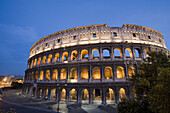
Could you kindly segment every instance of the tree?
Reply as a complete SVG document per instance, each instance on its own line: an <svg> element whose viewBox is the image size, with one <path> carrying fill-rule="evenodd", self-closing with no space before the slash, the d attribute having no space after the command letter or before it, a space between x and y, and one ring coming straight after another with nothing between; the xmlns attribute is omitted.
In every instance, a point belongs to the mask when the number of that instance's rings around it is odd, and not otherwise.
<svg viewBox="0 0 170 113"><path fill-rule="evenodd" d="M169 90L169 80L168 82L164 82L170 79L169 78L168 71L165 71L161 72L161 69L168 70L170 67L170 57L165 54L166 53L158 52L152 52L147 54L150 56L143 60L143 61L139 66L139 71L135 72L135 74L128 80L133 84L131 85L135 86L136 97L133 101L129 100L124 101L124 103L129 103L129 101L134 102L140 103L138 107L145 109L145 113L160 112L161 113L167 113L162 111L161 110L167 111L169 111L168 107L169 105L164 103L167 103L163 101L162 101L163 99L159 101L155 101L159 96L159 99L164 98L167 100L170 98L168 98ZM118 106L118 111L120 112L122 103L121 101ZM158 94L157 95L157 91L158 90L162 93ZM141 109L137 109L139 110L135 113L141 112ZM159 104L160 101L163 103L161 104ZM164 87L162 87L166 85L168 86ZM159 108L160 111L158 112L158 111ZM126 108L129 109L129 107ZM159 107L157 108L154 107ZM136 108L131 108L134 109ZM131 113L130 111L129 113Z"/></svg>

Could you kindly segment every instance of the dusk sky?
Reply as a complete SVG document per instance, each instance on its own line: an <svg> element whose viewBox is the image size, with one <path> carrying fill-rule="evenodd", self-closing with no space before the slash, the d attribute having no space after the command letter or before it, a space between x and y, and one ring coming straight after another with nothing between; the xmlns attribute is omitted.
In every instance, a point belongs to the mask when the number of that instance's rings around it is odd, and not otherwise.
<svg viewBox="0 0 170 113"><path fill-rule="evenodd" d="M120 27L124 24L133 24L140 25L152 28L161 32L164 36L164 38L167 48L170 49L170 0L0 0L0 75L12 75L10 74L22 75L24 76L27 65L27 61L29 57L29 51L32 45L37 41L43 37L52 33L62 30L75 27L87 25L98 24L107 24L112 27Z"/></svg>

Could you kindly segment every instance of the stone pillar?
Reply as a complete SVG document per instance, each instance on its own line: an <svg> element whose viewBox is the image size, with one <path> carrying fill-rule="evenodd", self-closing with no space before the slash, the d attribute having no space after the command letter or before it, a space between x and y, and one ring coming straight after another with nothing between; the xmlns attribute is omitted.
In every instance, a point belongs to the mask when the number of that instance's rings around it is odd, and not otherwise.
<svg viewBox="0 0 170 113"><path fill-rule="evenodd" d="M122 54L122 59L125 60L126 58L125 52L125 48L123 47L121 48Z"/></svg>
<svg viewBox="0 0 170 113"><path fill-rule="evenodd" d="M72 61L71 60L71 51L68 51L68 62Z"/></svg>
<svg viewBox="0 0 170 113"><path fill-rule="evenodd" d="M69 100L69 91L70 90L66 89L66 104L68 104Z"/></svg>
<svg viewBox="0 0 170 113"><path fill-rule="evenodd" d="M101 69L101 80L104 81L105 79L104 71L104 67L102 65L100 69Z"/></svg>
<svg viewBox="0 0 170 113"><path fill-rule="evenodd" d="M81 90L79 88L77 91L77 102L78 104L81 103Z"/></svg>
<svg viewBox="0 0 170 113"><path fill-rule="evenodd" d="M78 61L81 61L81 52L79 48L78 51Z"/></svg>
<svg viewBox="0 0 170 113"><path fill-rule="evenodd" d="M110 52L111 50L111 55L110 53L111 57L111 60L114 60L114 53L113 48L112 46Z"/></svg>
<svg viewBox="0 0 170 113"><path fill-rule="evenodd" d="M64 53L60 52L59 55L60 55L59 57L59 61L61 64L62 60L62 54Z"/></svg>
<svg viewBox="0 0 170 113"><path fill-rule="evenodd" d="M91 89L89 89L89 104L93 104L93 90Z"/></svg>
<svg viewBox="0 0 170 113"><path fill-rule="evenodd" d="M81 68L79 66L77 69L78 74L77 72L78 78L77 76L78 79L77 80L78 82L81 78Z"/></svg>
<svg viewBox="0 0 170 113"><path fill-rule="evenodd" d="M119 102L119 91L116 87L115 94L115 104L118 104Z"/></svg>
<svg viewBox="0 0 170 113"><path fill-rule="evenodd" d="M43 79L44 82L46 79L45 74L46 76L46 70L44 70Z"/></svg>
<svg viewBox="0 0 170 113"><path fill-rule="evenodd" d="M52 81L53 69L50 69L50 81Z"/></svg>
<svg viewBox="0 0 170 113"><path fill-rule="evenodd" d="M42 87L41 99L41 100L44 99L44 94L45 92L43 88Z"/></svg>
<svg viewBox="0 0 170 113"><path fill-rule="evenodd" d="M132 55L134 61L136 57L135 51L133 47L131 47Z"/></svg>
<svg viewBox="0 0 170 113"><path fill-rule="evenodd" d="M48 88L48 99L46 100L50 100L51 90L52 89Z"/></svg>
<svg viewBox="0 0 170 113"><path fill-rule="evenodd" d="M89 48L88 53L88 60L92 60L92 50L93 49Z"/></svg>
<svg viewBox="0 0 170 113"><path fill-rule="evenodd" d="M102 88L102 104L106 104L106 92L104 88Z"/></svg>
<svg viewBox="0 0 170 113"><path fill-rule="evenodd" d="M102 62L103 58L103 54L102 47L100 47L99 50L99 57L101 58L99 58Z"/></svg>
<svg viewBox="0 0 170 113"><path fill-rule="evenodd" d="M42 65L43 57L42 55L41 58L40 65Z"/></svg>
<svg viewBox="0 0 170 113"><path fill-rule="evenodd" d="M39 67L38 69L38 76L37 81L39 81L40 73Z"/></svg>
<svg viewBox="0 0 170 113"><path fill-rule="evenodd" d="M54 61L55 59L55 53L53 53L52 56L52 63L56 62Z"/></svg>
<svg viewBox="0 0 170 113"><path fill-rule="evenodd" d="M48 55L46 55L46 63L44 64L48 64Z"/></svg>
<svg viewBox="0 0 170 113"><path fill-rule="evenodd" d="M88 71L89 69L89 81L91 81L93 79L92 74L92 66L90 64Z"/></svg>
<svg viewBox="0 0 170 113"><path fill-rule="evenodd" d="M117 66L114 66L114 78L116 81L117 77Z"/></svg>

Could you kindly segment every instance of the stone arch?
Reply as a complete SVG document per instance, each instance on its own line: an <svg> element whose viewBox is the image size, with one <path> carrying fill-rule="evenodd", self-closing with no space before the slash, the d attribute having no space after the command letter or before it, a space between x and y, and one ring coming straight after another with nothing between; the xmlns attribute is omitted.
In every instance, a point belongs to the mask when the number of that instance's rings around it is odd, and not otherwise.
<svg viewBox="0 0 170 113"><path fill-rule="evenodd" d="M54 62L59 62L60 58L60 54L58 53L55 54Z"/></svg>
<svg viewBox="0 0 170 113"><path fill-rule="evenodd" d="M62 56L62 61L68 61L68 52L64 52Z"/></svg>
<svg viewBox="0 0 170 113"><path fill-rule="evenodd" d="M81 51L81 59L84 60L88 60L88 50L84 49Z"/></svg>
<svg viewBox="0 0 170 113"><path fill-rule="evenodd" d="M115 103L115 95L113 89L109 88L106 90L106 102L107 104L111 104Z"/></svg>
<svg viewBox="0 0 170 113"><path fill-rule="evenodd" d="M38 60L37 65L40 65L41 61L41 57L39 57Z"/></svg>
<svg viewBox="0 0 170 113"><path fill-rule="evenodd" d="M56 99L56 89L55 88L51 90L50 96L50 100L55 101Z"/></svg>
<svg viewBox="0 0 170 113"><path fill-rule="evenodd" d="M69 93L70 93L70 99L69 97L70 101L71 102L77 102L77 93L76 89L73 88Z"/></svg>
<svg viewBox="0 0 170 113"><path fill-rule="evenodd" d="M117 75L117 79L121 79L126 77L125 76L124 68L120 66L118 66L116 70Z"/></svg>
<svg viewBox="0 0 170 113"><path fill-rule="evenodd" d="M70 71L70 75L69 80L71 82L77 82L77 69L76 68L72 68Z"/></svg>
<svg viewBox="0 0 170 113"><path fill-rule="evenodd" d="M44 56L42 60L42 64L45 64L46 62L46 56Z"/></svg>
<svg viewBox="0 0 170 113"><path fill-rule="evenodd" d="M93 103L97 104L101 104L102 102L101 98L102 100L102 93L100 89L94 89L93 92Z"/></svg>
<svg viewBox="0 0 170 113"><path fill-rule="evenodd" d="M40 71L40 75L39 80L43 80L44 72L45 71Z"/></svg>
<svg viewBox="0 0 170 113"><path fill-rule="evenodd" d="M119 93L119 101L120 103L122 98L126 98L126 92L124 88L120 88Z"/></svg>
<svg viewBox="0 0 170 113"><path fill-rule="evenodd" d="M131 66L129 66L128 71L129 78L133 77L131 76L135 74L135 67Z"/></svg>
<svg viewBox="0 0 170 113"><path fill-rule="evenodd" d="M99 50L96 48L95 47L92 51L92 59L99 59Z"/></svg>
<svg viewBox="0 0 170 113"><path fill-rule="evenodd" d="M66 90L63 88L61 91L61 100L64 101L66 100Z"/></svg>
<svg viewBox="0 0 170 113"><path fill-rule="evenodd" d="M75 50L71 52L71 60L74 61L72 60L77 60L78 52Z"/></svg>
<svg viewBox="0 0 170 113"><path fill-rule="evenodd" d="M38 71L36 71L35 74L35 80L39 79L38 78Z"/></svg>
<svg viewBox="0 0 170 113"><path fill-rule="evenodd" d="M108 66L104 68L104 71L105 79L113 79L113 75L112 68L109 66Z"/></svg>
<svg viewBox="0 0 170 113"><path fill-rule="evenodd" d="M34 66L36 66L37 60L37 58L35 58L34 62Z"/></svg>
<svg viewBox="0 0 170 113"><path fill-rule="evenodd" d="M122 52L120 48L115 48L114 51L114 57L117 58L122 58Z"/></svg>
<svg viewBox="0 0 170 113"><path fill-rule="evenodd" d="M50 80L50 70L46 70L45 79L46 80Z"/></svg>
<svg viewBox="0 0 170 113"><path fill-rule="evenodd" d="M67 70L66 69L62 69L60 75L60 79L67 79Z"/></svg>
<svg viewBox="0 0 170 113"><path fill-rule="evenodd" d="M81 79L88 79L89 77L88 73L88 69L86 68L82 68L81 71Z"/></svg>
<svg viewBox="0 0 170 113"><path fill-rule="evenodd" d="M83 89L81 92L81 103L89 103L89 91L87 89Z"/></svg>
<svg viewBox="0 0 170 113"><path fill-rule="evenodd" d="M48 63L51 63L52 61L52 54L49 54L48 59Z"/></svg>
<svg viewBox="0 0 170 113"><path fill-rule="evenodd" d="M108 49L103 49L103 58L110 58L110 50Z"/></svg>
<svg viewBox="0 0 170 113"><path fill-rule="evenodd" d="M130 48L126 48L125 50L125 54L126 58L133 58L132 51Z"/></svg>
<svg viewBox="0 0 170 113"><path fill-rule="evenodd" d="M57 80L58 78L58 71L59 70L55 69L54 68L52 78L53 80Z"/></svg>
<svg viewBox="0 0 170 113"><path fill-rule="evenodd" d="M99 67L95 67L92 69L92 73L93 79L101 79L100 68Z"/></svg>

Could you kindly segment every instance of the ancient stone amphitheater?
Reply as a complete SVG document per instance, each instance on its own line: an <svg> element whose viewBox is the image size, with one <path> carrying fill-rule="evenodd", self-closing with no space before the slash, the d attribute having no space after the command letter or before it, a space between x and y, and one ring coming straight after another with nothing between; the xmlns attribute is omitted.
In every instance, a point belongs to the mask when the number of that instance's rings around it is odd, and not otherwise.
<svg viewBox="0 0 170 113"><path fill-rule="evenodd" d="M106 24L99 24L97 25L93 25L77 27L57 32L44 37L38 41L31 47L27 70L25 72L25 77L23 90L23 94L35 99L41 99L58 102L60 100L63 102L69 103L71 102L93 104L117 104L122 97L132 98L135 96L134 87L129 84L127 78L131 77L135 70L137 70L138 66L137 64L141 62L147 55L147 51L159 51L168 52L163 39L163 35L159 32L153 29L146 27L137 25L125 24L121 27L110 27Z"/></svg>

